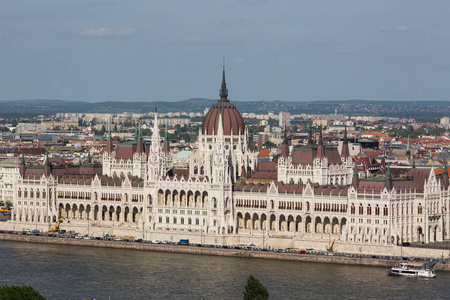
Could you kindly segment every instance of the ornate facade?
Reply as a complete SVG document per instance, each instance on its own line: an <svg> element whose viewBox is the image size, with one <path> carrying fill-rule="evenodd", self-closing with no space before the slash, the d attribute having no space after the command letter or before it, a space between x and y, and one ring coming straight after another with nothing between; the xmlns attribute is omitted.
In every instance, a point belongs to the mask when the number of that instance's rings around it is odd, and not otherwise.
<svg viewBox="0 0 450 300"><path fill-rule="evenodd" d="M224 72L219 100L207 114L199 133L199 147L191 154L188 169L174 169L168 139L161 143L156 113L151 144L144 144L137 127L135 142L119 144L114 150L110 134L101 167L89 163L76 167L68 167L62 163L58 165L47 157L43 166L28 167L22 162L15 190L13 217L8 223L18 227L50 228L58 218L65 217L64 225L83 234L126 234L148 238L159 237L175 240L188 236L194 240L234 244L251 243L266 247L281 244L294 247L298 242L332 240L347 244L386 245L417 241L431 242L449 239L449 182L447 169L437 176L434 169L411 169L405 178L392 179L388 166L386 176L366 180L358 178L358 173L353 171L345 134L343 151L340 156L336 149L324 147L321 136L317 144L294 149L290 154L286 138L283 143L280 156L273 170L266 170L266 176L256 164L256 154L248 150L248 133L241 115L229 101Z"/></svg>

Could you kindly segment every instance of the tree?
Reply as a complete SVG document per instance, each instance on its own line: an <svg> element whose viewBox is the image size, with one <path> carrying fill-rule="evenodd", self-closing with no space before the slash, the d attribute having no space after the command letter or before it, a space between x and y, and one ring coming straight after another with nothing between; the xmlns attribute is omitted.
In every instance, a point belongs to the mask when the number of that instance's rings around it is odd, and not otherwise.
<svg viewBox="0 0 450 300"><path fill-rule="evenodd" d="M0 208L4 206L5 206L5 204L1 199L0 201Z"/></svg>
<svg viewBox="0 0 450 300"><path fill-rule="evenodd" d="M246 286L245 287L245 291L243 292L244 296L244 300L265 300L269 298L269 295L267 289L261 284L259 280L252 275L250 275L247 280Z"/></svg>
<svg viewBox="0 0 450 300"><path fill-rule="evenodd" d="M11 201L7 200L5 203L6 209L9 210L11 209L13 205Z"/></svg>
<svg viewBox="0 0 450 300"><path fill-rule="evenodd" d="M6 285L1 287L0 288L0 300L45 300L46 298L41 295L38 291L29 286L21 285L23 286L10 286Z"/></svg>
<svg viewBox="0 0 450 300"><path fill-rule="evenodd" d="M275 148L277 147L275 143L274 145L274 143L270 141L266 141L263 145L264 148L269 149Z"/></svg>

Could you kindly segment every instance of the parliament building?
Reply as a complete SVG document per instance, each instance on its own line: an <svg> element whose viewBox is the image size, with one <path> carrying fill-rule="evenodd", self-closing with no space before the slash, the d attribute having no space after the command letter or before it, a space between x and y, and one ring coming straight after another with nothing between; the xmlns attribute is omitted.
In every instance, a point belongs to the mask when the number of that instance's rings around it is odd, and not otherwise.
<svg viewBox="0 0 450 300"><path fill-rule="evenodd" d="M101 165L87 163L77 166L68 166L47 156L43 165L27 166L23 157L14 191L12 219L7 222L10 227L49 230L60 217L64 218L61 228L99 237L104 234L173 241L189 238L191 242L226 245L250 245L267 248L298 248L332 244L382 246L413 242L430 243L449 239L449 176L446 166L439 176L433 168L426 169L410 168L402 178L393 178L389 166L385 167L385 175L371 178L360 178L352 158L349 154L347 138L345 133L342 151L324 145L321 134L316 144L310 139L307 145L289 147L286 137L281 146L281 153L275 161L257 163L257 154L249 150L249 134L242 116L230 101L223 71L220 99L208 112L199 131L198 148L192 151L184 169L174 165L169 140L160 137L156 113L151 143L144 143L138 127L135 140L113 146L110 132Z"/></svg>

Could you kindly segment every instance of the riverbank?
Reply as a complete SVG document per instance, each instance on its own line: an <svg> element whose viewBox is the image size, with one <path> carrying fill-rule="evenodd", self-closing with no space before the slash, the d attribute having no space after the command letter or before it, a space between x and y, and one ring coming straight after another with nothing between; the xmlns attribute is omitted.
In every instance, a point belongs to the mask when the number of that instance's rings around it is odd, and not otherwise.
<svg viewBox="0 0 450 300"><path fill-rule="evenodd" d="M92 247L113 248L163 252L182 253L202 255L222 256L246 258L256 258L277 260L298 261L324 263L371 266L384 267L391 267L396 261L386 259L362 257L352 257L332 255L307 254L289 253L283 253L256 251L238 249L209 248L203 247L156 244L129 242L117 242L101 240L91 240L67 238L58 238L42 236L0 234L0 240L7 241L13 241L33 243L54 244ZM444 263L437 263L434 270L439 270L450 271L449 265Z"/></svg>

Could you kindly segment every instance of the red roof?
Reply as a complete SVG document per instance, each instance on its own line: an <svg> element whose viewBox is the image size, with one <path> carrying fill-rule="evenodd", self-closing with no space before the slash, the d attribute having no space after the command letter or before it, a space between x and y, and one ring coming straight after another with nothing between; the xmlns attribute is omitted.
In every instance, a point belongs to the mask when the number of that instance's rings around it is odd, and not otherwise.
<svg viewBox="0 0 450 300"><path fill-rule="evenodd" d="M262 150L257 157L260 158L264 157L268 157L271 152L271 150L265 150L267 149L263 150Z"/></svg>
<svg viewBox="0 0 450 300"><path fill-rule="evenodd" d="M223 128L223 135L235 135L244 134L245 124L244 119L235 106L228 101L219 100L211 109L206 115L202 125L202 133L208 135L217 134L219 126L219 116L221 116Z"/></svg>

